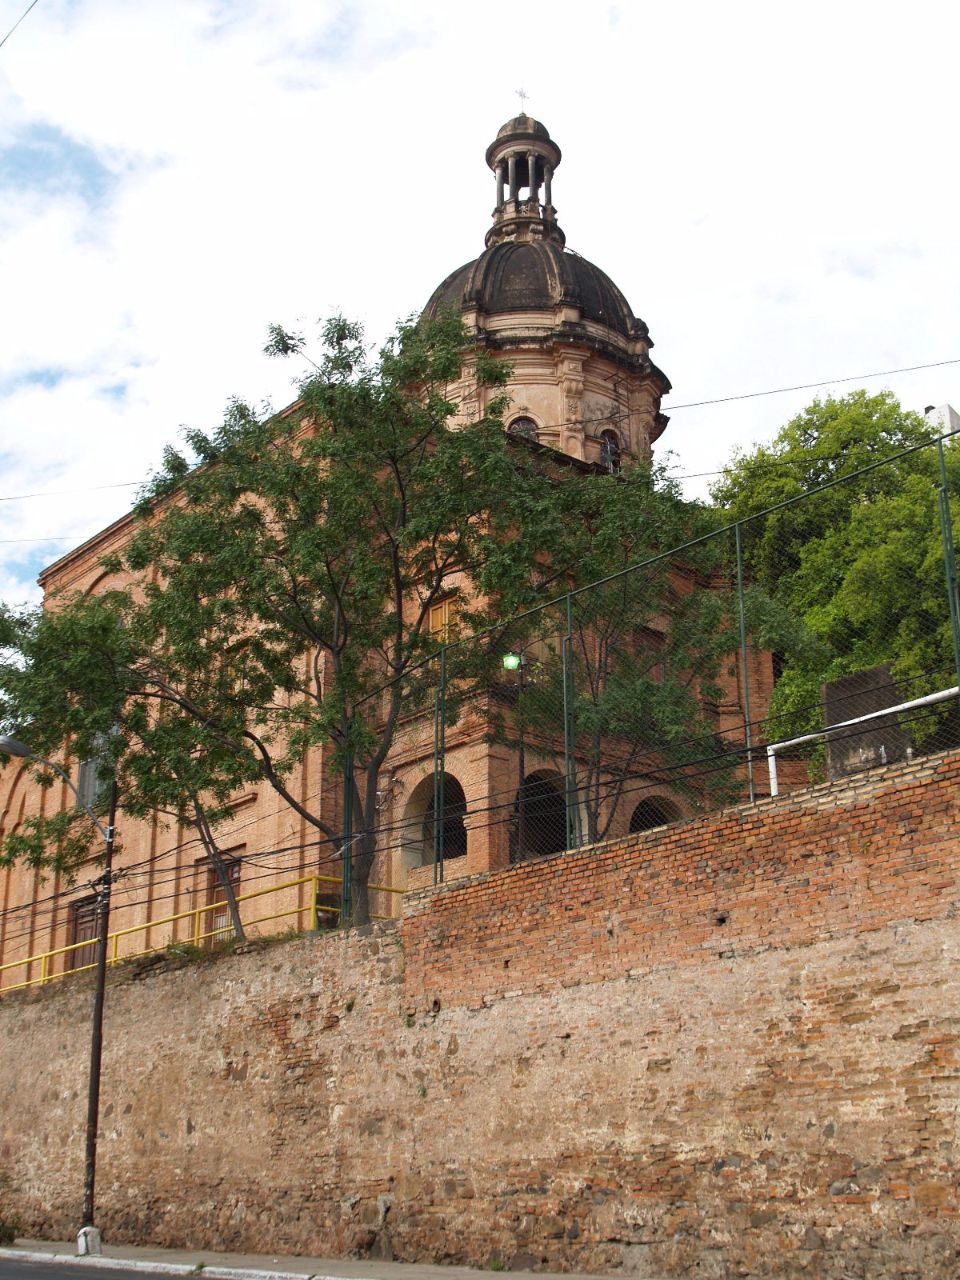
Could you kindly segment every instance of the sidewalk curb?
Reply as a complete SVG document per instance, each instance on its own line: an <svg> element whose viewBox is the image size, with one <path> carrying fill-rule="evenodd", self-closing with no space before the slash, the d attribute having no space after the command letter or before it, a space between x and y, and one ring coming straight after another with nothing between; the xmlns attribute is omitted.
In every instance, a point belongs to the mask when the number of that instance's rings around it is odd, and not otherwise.
<svg viewBox="0 0 960 1280"><path fill-rule="evenodd" d="M149 1273L166 1275L208 1277L212 1280L343 1280L343 1277L314 1273L292 1272L218 1267L214 1265L193 1265L91 1255L80 1256L74 1254L45 1252L12 1248L0 1247L0 1257L30 1262L67 1264L83 1267L122 1270L134 1270Z"/></svg>

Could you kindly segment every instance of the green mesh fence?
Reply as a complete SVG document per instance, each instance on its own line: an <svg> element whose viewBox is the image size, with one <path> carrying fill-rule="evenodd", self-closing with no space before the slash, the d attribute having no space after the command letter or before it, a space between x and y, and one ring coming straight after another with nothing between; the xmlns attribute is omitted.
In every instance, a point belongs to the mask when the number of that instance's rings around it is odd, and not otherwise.
<svg viewBox="0 0 960 1280"><path fill-rule="evenodd" d="M729 525L721 513L691 506L685 544L669 551L657 546L655 534L629 547L630 568L582 587L576 585L552 603L473 637L454 636L424 663L411 682L411 716L433 771L421 784L423 802L388 835L415 846L437 882L476 851L476 866L502 866L655 827L731 804L863 771L960 744L960 629L953 528L960 515L960 446L935 441Z"/></svg>

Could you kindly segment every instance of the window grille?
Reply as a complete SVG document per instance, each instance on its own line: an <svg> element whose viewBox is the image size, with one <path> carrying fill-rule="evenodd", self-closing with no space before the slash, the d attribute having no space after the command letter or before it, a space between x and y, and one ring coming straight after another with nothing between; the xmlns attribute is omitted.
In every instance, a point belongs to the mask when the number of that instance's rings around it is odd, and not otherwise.
<svg viewBox="0 0 960 1280"><path fill-rule="evenodd" d="M206 862L207 876L206 892L208 908L204 932L208 936L205 940L205 945L210 948L233 938L234 932L229 907L226 900L225 891L215 867ZM241 863L239 859L229 861L224 858L228 879L236 896L240 894Z"/></svg>
<svg viewBox="0 0 960 1280"><path fill-rule="evenodd" d="M613 430L606 430L601 433L600 441L601 449L601 464L612 474L619 474L621 470L622 457L620 439Z"/></svg>
<svg viewBox="0 0 960 1280"><path fill-rule="evenodd" d="M534 420L528 416L521 416L512 420L507 428L510 434L535 441L537 438L537 426Z"/></svg>

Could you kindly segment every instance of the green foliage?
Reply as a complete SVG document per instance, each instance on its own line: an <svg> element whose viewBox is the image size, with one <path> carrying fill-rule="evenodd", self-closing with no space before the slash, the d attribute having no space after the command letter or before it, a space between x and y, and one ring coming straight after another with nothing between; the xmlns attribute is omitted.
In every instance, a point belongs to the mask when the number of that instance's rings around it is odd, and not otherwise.
<svg viewBox="0 0 960 1280"><path fill-rule="evenodd" d="M56 757L68 740L79 759L102 756L105 771L111 768L109 734L118 703L113 665L124 662L125 636L117 629L116 598L110 594L85 602L84 608L49 615L33 608L19 612L0 605L0 723L4 731L26 739L36 755ZM88 814L78 807L62 811L28 816L0 844L0 867L19 861L37 870L47 869L71 875L81 862L102 849L102 836ZM59 787L61 781L42 765L19 761L44 789ZM64 688L83 687L83 700L64 698ZM55 679L37 678L37 672L57 672Z"/></svg>
<svg viewBox="0 0 960 1280"><path fill-rule="evenodd" d="M264 354L273 357L283 357L305 353L306 341L302 334L296 334L285 330L277 324L270 324L268 328L268 340L263 349Z"/></svg>
<svg viewBox="0 0 960 1280"><path fill-rule="evenodd" d="M424 326L402 324L375 360L368 357L360 328L336 316L323 327L320 360L299 385L299 401L284 413L262 413L234 400L217 430L185 432L185 449L166 449L161 469L139 496L136 531L125 549L103 567L132 586L89 598L64 595L41 615L2 615L0 636L11 652L0 670L0 712L5 726L18 729L37 752L56 758L89 756L106 736L123 812L138 816L157 811L210 828L223 816L236 789L265 780L289 807L327 839L325 861L336 855L341 834L293 779L307 748L323 744L337 767L349 751L354 757L354 877L360 921L366 917L366 883L375 848L377 779L402 715L426 707L437 678L430 660L441 642L429 629L430 608L452 592L460 601L455 634L469 635L541 599L555 575L543 552L563 548L563 513L553 498L557 477L530 452L512 444L503 428L505 365L470 351L459 315L448 314ZM454 424L459 407L449 392L468 362L485 398L486 411ZM51 835L68 861L80 856L64 832L43 828L6 845L6 855L40 859L40 844ZM276 354L299 354L303 340L274 327L269 345Z"/></svg>
<svg viewBox="0 0 960 1280"><path fill-rule="evenodd" d="M607 837L621 800L637 791L645 779L665 778L671 789L725 798L738 761L718 735L712 708L728 700L739 643L739 616L730 539L716 532L715 512L685 500L663 471L636 466L622 476L582 475L553 495L562 526L566 583L574 589L571 660L576 727L577 787L589 842ZM563 608L534 615L513 631L512 646L528 655L522 694L510 714L501 716L497 735L515 743L521 730L529 747L555 756L557 769L562 746L563 696L560 636L567 631ZM792 650L799 639L789 617L760 588L747 593L745 611L754 641ZM701 766L707 757L714 761L708 771Z"/></svg>
<svg viewBox="0 0 960 1280"><path fill-rule="evenodd" d="M48 816L34 815L26 817L19 828L7 835L0 850L0 867L19 862L35 870L47 869L70 876L90 855L96 842L102 845L102 838L85 811L78 808L71 808Z"/></svg>
<svg viewBox="0 0 960 1280"><path fill-rule="evenodd" d="M207 963L224 953L233 949L233 942L218 940L214 946L197 945L192 942L184 940L170 943L164 948L164 953L170 960L186 963Z"/></svg>
<svg viewBox="0 0 960 1280"><path fill-rule="evenodd" d="M788 660L774 694L774 738L821 726L820 687L826 681L889 661L906 697L953 683L952 646L938 506L939 469L936 448L916 448L936 437L920 416L903 409L889 391L872 396L858 390L842 398L816 401L781 430L772 444L735 457L712 493L730 519L743 520L744 559L751 578L806 626L806 641ZM949 494L960 495L960 457L952 445L946 448ZM804 499L755 519L757 512L795 498ZM830 489L805 497L814 487L837 481ZM862 468L873 468L850 480L844 479Z"/></svg>
<svg viewBox="0 0 960 1280"><path fill-rule="evenodd" d="M23 1225L19 1216L9 1206L8 1201L12 1181L9 1174L5 1171L0 1171L0 1246L12 1245L23 1230Z"/></svg>

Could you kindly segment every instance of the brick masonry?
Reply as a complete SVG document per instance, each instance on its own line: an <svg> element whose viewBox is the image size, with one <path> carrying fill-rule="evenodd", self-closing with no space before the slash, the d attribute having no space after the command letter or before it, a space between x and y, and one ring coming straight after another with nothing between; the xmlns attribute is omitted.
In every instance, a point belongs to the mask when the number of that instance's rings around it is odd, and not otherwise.
<svg viewBox="0 0 960 1280"><path fill-rule="evenodd" d="M960 1104L960 923L960 754L951 754L413 894L400 924L288 943L200 964L135 963L113 974L108 997L99 1184L100 1219L108 1238L207 1247L371 1254L409 1259L618 1271L643 1277L956 1277L960 1272L958 1108ZM0 1004L0 1157L30 1231L63 1237L77 1228L90 990L81 976L37 993L11 995Z"/></svg>

